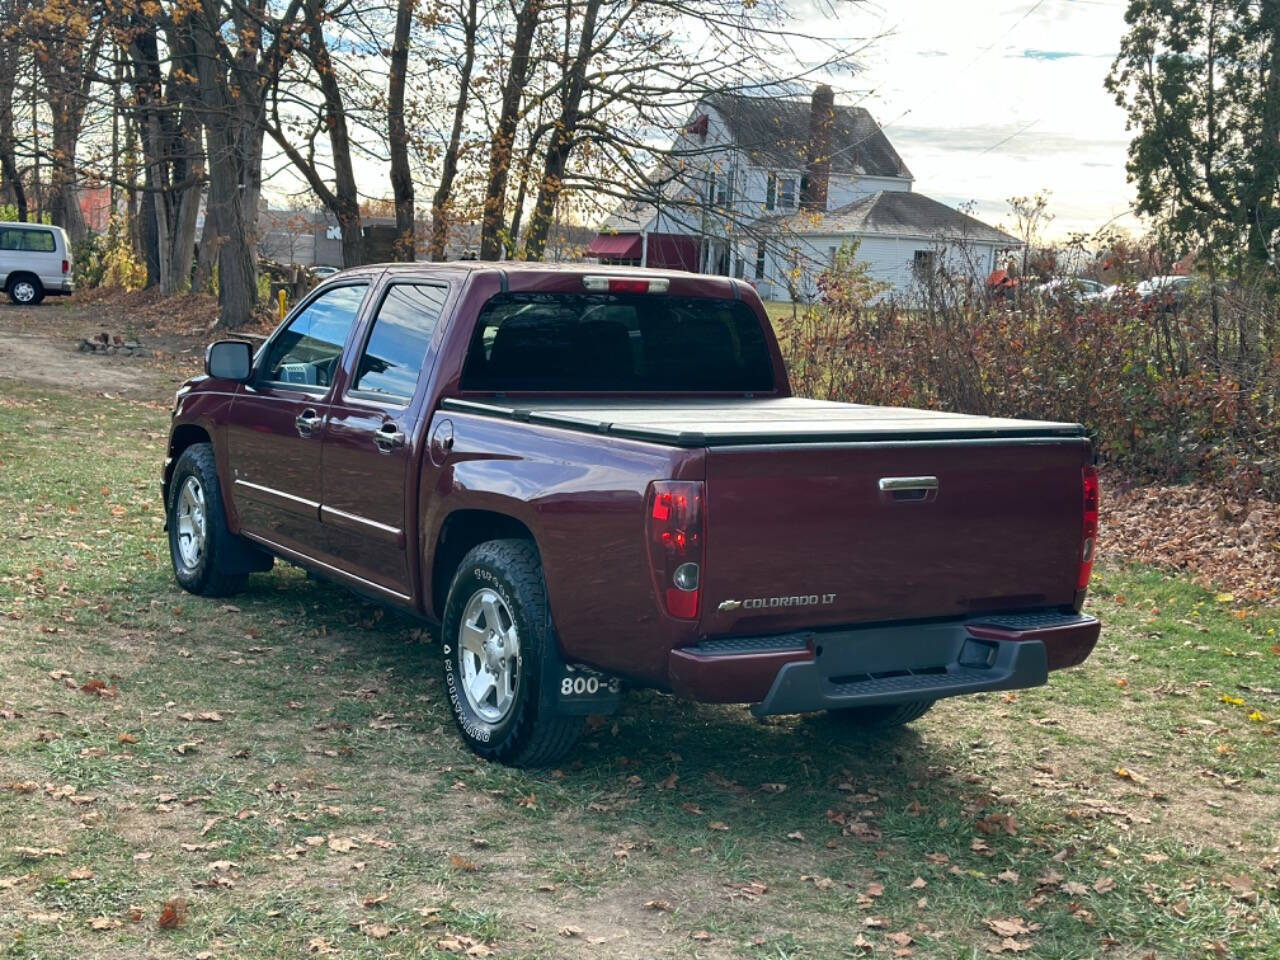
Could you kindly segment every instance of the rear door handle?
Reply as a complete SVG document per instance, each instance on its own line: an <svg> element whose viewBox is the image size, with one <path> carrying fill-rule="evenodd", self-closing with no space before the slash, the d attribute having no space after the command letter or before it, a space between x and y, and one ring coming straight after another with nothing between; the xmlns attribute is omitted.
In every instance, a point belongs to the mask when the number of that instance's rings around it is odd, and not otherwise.
<svg viewBox="0 0 1280 960"><path fill-rule="evenodd" d="M311 438L313 429L319 424L320 416L316 410L312 408L307 408L295 418L295 424L298 434L304 438Z"/></svg>
<svg viewBox="0 0 1280 960"><path fill-rule="evenodd" d="M392 450L405 444L406 436L394 421L389 421L384 423L374 435L374 441L380 452L388 455Z"/></svg>
<svg viewBox="0 0 1280 960"><path fill-rule="evenodd" d="M879 490L883 492L908 491L930 491L937 490L939 486L938 479L934 476L917 476L913 477L883 477L879 479L878 484Z"/></svg>

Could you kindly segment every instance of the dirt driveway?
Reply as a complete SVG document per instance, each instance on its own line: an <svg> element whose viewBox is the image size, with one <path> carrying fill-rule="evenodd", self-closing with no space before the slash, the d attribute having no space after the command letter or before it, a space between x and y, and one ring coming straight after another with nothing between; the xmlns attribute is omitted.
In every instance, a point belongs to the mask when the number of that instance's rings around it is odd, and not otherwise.
<svg viewBox="0 0 1280 960"><path fill-rule="evenodd" d="M179 383L197 371L207 336L197 332L176 332L164 330L113 304L49 300L38 307L16 307L8 304L0 305L0 379L14 379L32 384L123 398L168 401ZM112 356L82 352L79 347L82 340L104 331L138 340L147 352L146 356Z"/></svg>

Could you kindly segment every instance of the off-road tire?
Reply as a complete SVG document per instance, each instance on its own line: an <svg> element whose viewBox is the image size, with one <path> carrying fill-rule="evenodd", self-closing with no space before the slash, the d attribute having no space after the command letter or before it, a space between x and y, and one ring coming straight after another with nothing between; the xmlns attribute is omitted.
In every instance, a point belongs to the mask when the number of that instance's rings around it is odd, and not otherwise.
<svg viewBox="0 0 1280 960"><path fill-rule="evenodd" d="M6 292L12 303L18 306L34 306L40 304L45 296L44 288L38 278L33 275L24 273L10 277L7 285ZM21 285L28 285L32 291L29 297L20 296L19 291L27 288Z"/></svg>
<svg viewBox="0 0 1280 960"><path fill-rule="evenodd" d="M828 711L829 715L840 722L866 730L887 730L905 725L923 716L933 705L935 701L925 699L896 704L888 704L849 708Z"/></svg>
<svg viewBox="0 0 1280 960"><path fill-rule="evenodd" d="M213 449L209 443L199 443L186 447L174 468L169 488L169 502L166 506L171 560L176 581L184 590L201 596L218 597L232 595L243 589L248 574L228 571L228 564L243 548L227 526ZM188 477L195 477L203 489L206 531L204 548L198 561L192 568L183 561L178 541L178 512L180 496Z"/></svg>
<svg viewBox="0 0 1280 960"><path fill-rule="evenodd" d="M517 538L483 542L465 555L452 580L442 621L442 672L449 704L462 739L473 752L486 759L516 767L533 767L551 764L567 755L581 734L584 724L583 718L549 717L540 714L545 644L556 642L551 632L541 563L534 543ZM460 627L464 610L473 596L485 587L496 591L508 608L519 639L517 685L509 711L496 723L488 723L474 711L460 687L462 672L459 655Z"/></svg>

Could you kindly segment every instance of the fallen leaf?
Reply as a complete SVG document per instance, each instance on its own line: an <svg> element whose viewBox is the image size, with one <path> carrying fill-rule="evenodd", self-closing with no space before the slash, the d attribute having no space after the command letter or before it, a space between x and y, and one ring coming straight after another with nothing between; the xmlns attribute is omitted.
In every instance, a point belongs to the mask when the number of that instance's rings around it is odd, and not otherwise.
<svg viewBox="0 0 1280 960"><path fill-rule="evenodd" d="M679 774L673 771L664 779L657 784L657 788L661 790L674 790L679 780Z"/></svg>
<svg viewBox="0 0 1280 960"><path fill-rule="evenodd" d="M713 821L708 824L708 829L715 831L727 831L730 829L728 825L720 821Z"/></svg>
<svg viewBox="0 0 1280 960"><path fill-rule="evenodd" d="M188 909L187 902L182 898L173 898L164 903L157 921L159 927L163 929L175 929L181 926L186 920Z"/></svg>
<svg viewBox="0 0 1280 960"><path fill-rule="evenodd" d="M702 942L708 942L712 940L712 936L707 930L697 930L690 934L691 939Z"/></svg>
<svg viewBox="0 0 1280 960"><path fill-rule="evenodd" d="M984 919L984 923L992 932L1001 937L1012 937L1029 934L1040 928L1039 924L1028 924L1019 917L1010 917L1006 919L998 918Z"/></svg>
<svg viewBox="0 0 1280 960"><path fill-rule="evenodd" d="M357 848L359 844L353 838L333 837L329 837L327 843L328 848L336 852L343 853L351 852Z"/></svg>
<svg viewBox="0 0 1280 960"><path fill-rule="evenodd" d="M119 919L104 916L98 916L89 920L87 924L89 928L95 931L103 931L115 929L123 925Z"/></svg>
<svg viewBox="0 0 1280 960"><path fill-rule="evenodd" d="M1093 889L1098 893L1105 893L1113 891L1116 887L1116 881L1110 877L1102 877L1093 885Z"/></svg>
<svg viewBox="0 0 1280 960"><path fill-rule="evenodd" d="M581 928L570 925L566 925L559 928L558 932L560 936L568 938L578 937L582 935L583 931Z"/></svg>
<svg viewBox="0 0 1280 960"><path fill-rule="evenodd" d="M377 940L382 940L388 938L393 932L392 927L379 923L364 925L362 929L365 934L371 938Z"/></svg>
<svg viewBox="0 0 1280 960"><path fill-rule="evenodd" d="M451 867L456 870L463 872L476 872L479 868L475 862L458 854L451 854L449 861Z"/></svg>
<svg viewBox="0 0 1280 960"><path fill-rule="evenodd" d="M653 911L669 911L671 906L669 901L661 899L655 899L647 901L643 904L644 908Z"/></svg>
<svg viewBox="0 0 1280 960"><path fill-rule="evenodd" d="M1007 952L1014 953L1018 953L1026 951L1031 948L1031 944L1019 941L1010 937L1005 937L998 946L987 946L987 952L993 954L999 954Z"/></svg>

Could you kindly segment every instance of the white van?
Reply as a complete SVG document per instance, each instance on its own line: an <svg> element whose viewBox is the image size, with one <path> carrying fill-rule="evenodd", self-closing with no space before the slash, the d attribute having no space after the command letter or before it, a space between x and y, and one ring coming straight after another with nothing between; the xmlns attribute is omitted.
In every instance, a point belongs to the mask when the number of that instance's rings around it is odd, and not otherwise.
<svg viewBox="0 0 1280 960"><path fill-rule="evenodd" d="M46 295L69 295L74 291L70 273L71 259L67 234L61 227L32 223L0 222L0 286L15 305L32 305L40 303Z"/></svg>

